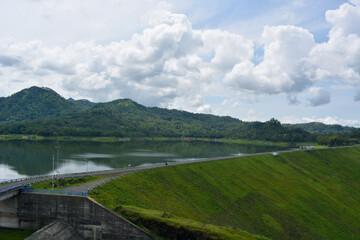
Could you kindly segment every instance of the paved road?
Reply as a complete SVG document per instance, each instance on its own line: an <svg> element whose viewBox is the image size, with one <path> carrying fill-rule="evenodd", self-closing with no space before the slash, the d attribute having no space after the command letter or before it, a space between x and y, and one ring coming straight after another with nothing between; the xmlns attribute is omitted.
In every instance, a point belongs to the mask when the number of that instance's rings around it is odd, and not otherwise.
<svg viewBox="0 0 360 240"><path fill-rule="evenodd" d="M154 165L129 168L124 168L106 171L95 172L87 173L63 174L55 176L58 178L71 178L87 176L93 176L106 175L110 177L94 182L84 184L79 186L66 188L63 190L82 191L87 191L91 187L101 183L105 181L122 175L145 170L153 168L165 167L165 164L161 163L163 164L158 164ZM273 152L267 152L263 153L245 154L240 155L221 157L203 159L186 161L180 162L169 162L168 166L196 163L199 162L203 162L221 160L236 158L246 157L251 156L256 156L268 154L273 154ZM0 186L0 194L7 189L15 188L25 184L29 184L42 181L47 181L52 180L52 176L44 176L44 177L29 179L25 179L18 181L1 185ZM289 149L291 150L278 151L279 154L287 152L306 151L306 149L302 150L298 149ZM355 147L353 146L345 146L348 147ZM333 148L339 148L338 146ZM327 147L322 149L328 149Z"/></svg>
<svg viewBox="0 0 360 240"><path fill-rule="evenodd" d="M108 179L135 172L150 169L152 168L165 167L164 163L158 164L153 165L136 167L130 168L124 168L106 171L81 173L56 175L56 178L72 178L88 176L95 176L106 175L110 177L105 178L96 182L88 183L76 187L72 187L66 188L63 190L82 191L87 191L88 188L103 182ZM25 184L29 184L39 182L52 180L54 176L44 176L44 177L24 179L18 179L18 181L13 182L0 185L0 193L7 189L15 188L21 186ZM272 152L267 152L265 153L245 154L241 155L221 157L202 159L194 160L179 162L169 162L168 166L187 164L201 162L220 160L251 156L261 155L268 154L272 154ZM298 149L291 150L281 151L278 153L285 152L298 151Z"/></svg>

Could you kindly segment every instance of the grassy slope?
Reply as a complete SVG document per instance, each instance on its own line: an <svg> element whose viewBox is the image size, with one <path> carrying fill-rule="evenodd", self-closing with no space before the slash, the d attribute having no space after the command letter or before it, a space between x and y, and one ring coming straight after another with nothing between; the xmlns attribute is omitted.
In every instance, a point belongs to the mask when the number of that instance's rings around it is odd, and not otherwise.
<svg viewBox="0 0 360 240"><path fill-rule="evenodd" d="M106 206L110 208L121 205L164 211L173 216L190 219L208 224L224 226L232 226L256 234L263 235L272 239L357 239L360 233L360 147L355 148L347 148L286 153L277 156L267 155L163 168L145 171L129 175L103 185L93 197Z"/></svg>

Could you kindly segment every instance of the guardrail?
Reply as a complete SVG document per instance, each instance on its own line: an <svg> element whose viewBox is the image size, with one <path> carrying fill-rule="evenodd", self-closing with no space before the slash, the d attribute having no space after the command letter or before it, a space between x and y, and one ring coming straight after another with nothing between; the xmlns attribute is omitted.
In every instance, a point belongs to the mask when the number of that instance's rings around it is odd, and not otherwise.
<svg viewBox="0 0 360 240"><path fill-rule="evenodd" d="M4 188L0 189L0 194L5 193L9 191L17 190L23 187L23 184L17 184L17 185Z"/></svg>
<svg viewBox="0 0 360 240"><path fill-rule="evenodd" d="M22 187L21 192L39 193L51 194L62 195L80 196L86 196L89 194L86 192L76 192L63 190L59 190L43 189L37 189L27 188L23 188Z"/></svg>

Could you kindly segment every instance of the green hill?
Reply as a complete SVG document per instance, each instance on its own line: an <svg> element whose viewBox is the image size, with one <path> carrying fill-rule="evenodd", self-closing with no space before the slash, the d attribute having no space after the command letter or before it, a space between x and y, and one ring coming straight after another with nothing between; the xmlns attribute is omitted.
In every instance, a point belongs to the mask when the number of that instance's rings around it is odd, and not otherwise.
<svg viewBox="0 0 360 240"><path fill-rule="evenodd" d="M310 122L312 123L292 124L282 124L286 127L293 127L300 128L308 132L318 134L325 134L344 133L350 133L358 129L354 127L342 126L338 124L334 124L328 125L323 123L317 122Z"/></svg>
<svg viewBox="0 0 360 240"><path fill-rule="evenodd" d="M140 137L186 137L209 138L224 138L262 140L284 142L315 142L318 134L331 134L320 139L321 144L334 145L343 145L360 142L359 138L350 137L357 128L334 125L327 125L320 123L294 124L282 124L274 118L266 122L245 122L231 117L206 114L200 114L183 111L143 106L129 99L120 99L103 103L94 103L84 99L78 100L64 98L49 88L31 87L5 98L0 98L0 134L29 134L47 136L52 136L56 131L58 135L69 136L84 136L95 137L99 136ZM333 134L341 134L335 136Z"/></svg>
<svg viewBox="0 0 360 240"><path fill-rule="evenodd" d="M92 136L147 137L184 137L252 139L289 142L315 141L315 136L298 128L284 128L279 121L272 119L266 122L244 122L238 119L207 114L199 114L182 111L143 106L129 99L120 99L104 103L94 103L84 100L65 99L52 90L47 88L32 87L21 91L9 97L0 99L0 134L30 134L46 136L52 136L55 131L60 135L69 136Z"/></svg>
<svg viewBox="0 0 360 240"><path fill-rule="evenodd" d="M65 99L58 94L54 91L48 88L30 87L32 88L25 89L6 98L1 98L0 103L0 124L7 124L21 121L38 119L39 118L60 116L72 112L79 111L82 107Z"/></svg>
<svg viewBox="0 0 360 240"><path fill-rule="evenodd" d="M113 209L139 224L161 235L170 237L166 232L162 232L159 226L177 231L182 228L199 229L211 236L217 236L221 239L252 239L248 236L241 236L240 232L261 235L273 239L359 239L360 233L360 147L282 153L278 156L266 155L159 168L127 175L98 187L91 196L109 208ZM217 235L210 230L214 225L226 228ZM230 236L224 233L235 234Z"/></svg>

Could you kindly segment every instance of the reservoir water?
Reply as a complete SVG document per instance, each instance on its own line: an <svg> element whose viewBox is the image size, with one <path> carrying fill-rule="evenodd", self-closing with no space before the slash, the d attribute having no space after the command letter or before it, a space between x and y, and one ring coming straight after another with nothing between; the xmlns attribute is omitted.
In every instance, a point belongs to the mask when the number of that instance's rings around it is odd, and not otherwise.
<svg viewBox="0 0 360 240"><path fill-rule="evenodd" d="M116 169L169 162L183 161L224 156L238 155L251 153L266 152L280 150L279 147L248 145L231 144L212 142L194 141L190 142L186 141L139 141L108 143L90 142L79 142L67 141L63 142L49 141L4 141L0 143L0 182L5 180L32 176L87 172Z"/></svg>

